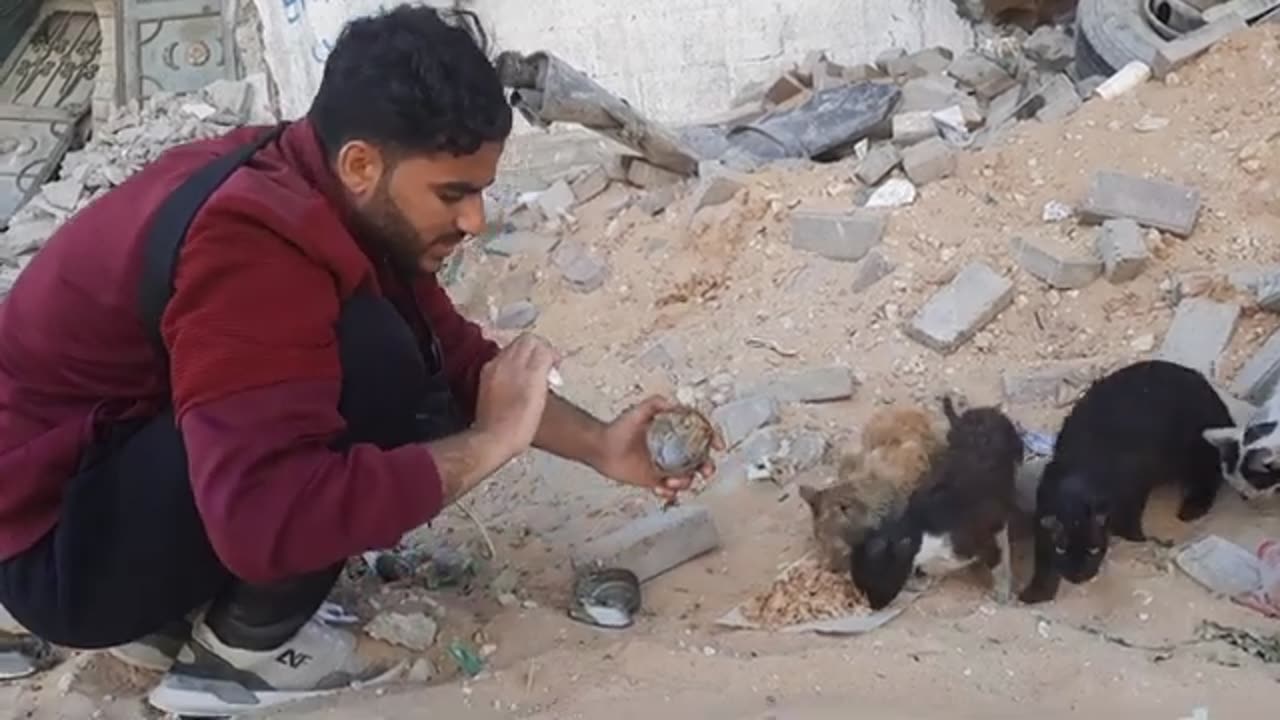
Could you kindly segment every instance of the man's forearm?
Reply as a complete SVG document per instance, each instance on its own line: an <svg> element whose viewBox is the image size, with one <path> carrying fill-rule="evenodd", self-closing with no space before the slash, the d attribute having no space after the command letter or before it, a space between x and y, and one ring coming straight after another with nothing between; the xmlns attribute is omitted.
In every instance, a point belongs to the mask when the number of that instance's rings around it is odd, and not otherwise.
<svg viewBox="0 0 1280 720"><path fill-rule="evenodd" d="M533 446L561 457L582 463L598 469L601 459L602 438L606 425L589 413L555 394L549 393L541 423L534 438Z"/></svg>
<svg viewBox="0 0 1280 720"><path fill-rule="evenodd" d="M443 489L443 501L446 506L458 500L485 479L496 472L509 459L496 440L474 430L470 430L427 443L437 467Z"/></svg>

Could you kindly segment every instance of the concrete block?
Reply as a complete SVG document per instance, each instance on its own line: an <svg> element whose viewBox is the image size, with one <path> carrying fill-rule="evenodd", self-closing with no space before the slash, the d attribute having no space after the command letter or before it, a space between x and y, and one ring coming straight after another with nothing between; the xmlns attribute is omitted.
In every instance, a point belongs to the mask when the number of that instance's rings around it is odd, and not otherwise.
<svg viewBox="0 0 1280 720"><path fill-rule="evenodd" d="M756 387L744 392L744 396L763 396L772 398L778 403L817 403L846 400L852 397L856 386L852 370L843 366L813 368L797 371L785 376L773 378Z"/></svg>
<svg viewBox="0 0 1280 720"><path fill-rule="evenodd" d="M604 166L596 166L574 179L570 186L576 201L579 204L587 202L603 193L608 187L611 181L609 172Z"/></svg>
<svg viewBox="0 0 1280 720"><path fill-rule="evenodd" d="M1006 371L1002 376L1002 388L1005 401L1015 404L1053 403L1057 405L1069 404L1095 380L1101 377L1106 368L1092 360L1052 363L1021 371Z"/></svg>
<svg viewBox="0 0 1280 720"><path fill-rule="evenodd" d="M1254 405L1263 405L1272 397L1280 383L1280 331L1274 332L1238 373L1233 384L1233 394Z"/></svg>
<svg viewBox="0 0 1280 720"><path fill-rule="evenodd" d="M989 100L1005 92L1016 85L1017 81L1000 66L974 51L967 51L955 59L947 69L947 73L953 77L963 85L971 88L980 99Z"/></svg>
<svg viewBox="0 0 1280 720"><path fill-rule="evenodd" d="M896 108L899 113L941 110L960 103L969 96L958 87L954 79L944 75L931 75L910 80L902 85L900 101Z"/></svg>
<svg viewBox="0 0 1280 720"><path fill-rule="evenodd" d="M518 230L513 232L500 234L488 241L484 247L485 252L506 257L519 256L540 256L545 255L553 251L559 243L559 237L528 231Z"/></svg>
<svg viewBox="0 0 1280 720"><path fill-rule="evenodd" d="M889 275L895 270L895 266L878 251L872 250L859 264L850 288L855 293L861 293L866 291L880 280Z"/></svg>
<svg viewBox="0 0 1280 720"><path fill-rule="evenodd" d="M931 113L926 111L901 113L892 117L893 143L901 148L913 145L927 139L938 136L938 129Z"/></svg>
<svg viewBox="0 0 1280 720"><path fill-rule="evenodd" d="M954 52L944 47L926 48L906 56L905 61L908 66L904 74L913 77L921 77L945 72L954 60Z"/></svg>
<svg viewBox="0 0 1280 720"><path fill-rule="evenodd" d="M901 48L894 47L884 50L876 57L875 66L882 72L890 76L896 76L904 72L907 66L906 62L907 52Z"/></svg>
<svg viewBox="0 0 1280 720"><path fill-rule="evenodd" d="M576 202L576 197L568 182L561 180L556 182L537 196L536 203L546 217L550 219L556 218L570 210Z"/></svg>
<svg viewBox="0 0 1280 720"><path fill-rule="evenodd" d="M1014 296L1014 283L980 261L974 261L962 269L951 282L936 293L928 300L905 330L908 337L940 353L948 354L966 342L1011 304Z"/></svg>
<svg viewBox="0 0 1280 720"><path fill-rule="evenodd" d="M1049 123L1061 121L1078 110L1083 104L1073 82L1065 74L1054 74L1045 79L1035 94L1043 104L1036 113L1035 118L1042 122Z"/></svg>
<svg viewBox="0 0 1280 720"><path fill-rule="evenodd" d="M625 569L634 573L642 583L719 547L720 539L714 522L707 508L694 505L681 505L640 518L612 533L590 543L574 552L573 563L575 567L593 567Z"/></svg>
<svg viewBox="0 0 1280 720"><path fill-rule="evenodd" d="M1172 323L1156 356L1161 359L1178 363L1196 370L1211 379L1216 375L1218 359L1230 340L1241 310L1237 305L1221 303L1201 298L1193 298L1178 304Z"/></svg>
<svg viewBox="0 0 1280 720"><path fill-rule="evenodd" d="M711 420L719 429L723 440L728 448L733 448L747 438L752 433L759 428L779 422L779 410L777 402L773 397L761 395L737 399L718 408L712 413Z"/></svg>
<svg viewBox="0 0 1280 720"><path fill-rule="evenodd" d="M648 189L660 188L675 185L683 181L685 177L637 158L632 160L628 168L627 177L628 182L638 187Z"/></svg>
<svg viewBox="0 0 1280 720"><path fill-rule="evenodd" d="M884 77L884 74L877 68L868 64L859 64L851 66L842 67L842 77L846 83L857 83L866 82Z"/></svg>
<svg viewBox="0 0 1280 720"><path fill-rule="evenodd" d="M683 185L671 185L648 191L637 203L637 207L644 213L651 216L659 214L680 198Z"/></svg>
<svg viewBox="0 0 1280 720"><path fill-rule="evenodd" d="M882 143L872 147L858 165L855 176L859 181L866 185L874 185L878 183L894 169L901 164L902 157L897 147L888 143Z"/></svg>
<svg viewBox="0 0 1280 720"><path fill-rule="evenodd" d="M796 78L806 85L812 87L814 82L815 77L822 73L825 65L829 63L829 59L825 52L820 50L808 52L802 61L793 73Z"/></svg>
<svg viewBox="0 0 1280 720"><path fill-rule="evenodd" d="M874 247L881 242L887 225L887 218L879 214L865 212L798 208L791 215L791 244L797 249L813 252L829 259L848 262L860 260Z"/></svg>
<svg viewBox="0 0 1280 720"><path fill-rule="evenodd" d="M1109 281L1117 284L1127 282L1136 278L1142 273L1149 259L1149 253L1141 227L1133 219L1123 218L1105 221L1100 229L1097 240L1097 250L1104 263L1104 272Z"/></svg>
<svg viewBox="0 0 1280 720"><path fill-rule="evenodd" d="M902 151L904 169L908 177L917 185L921 185L948 177L956 172L958 165L956 151L939 138L935 137L921 142Z"/></svg>
<svg viewBox="0 0 1280 720"><path fill-rule="evenodd" d="M1065 72L1075 60L1076 41L1061 28L1051 25L1044 25L1036 29L1024 43L1023 48L1028 57L1045 69L1057 72Z"/></svg>
<svg viewBox="0 0 1280 720"><path fill-rule="evenodd" d="M1231 34L1247 28L1248 24L1240 15L1228 14L1219 19L1170 41L1160 44L1151 63L1153 77L1161 78L1207 51L1211 47Z"/></svg>
<svg viewBox="0 0 1280 720"><path fill-rule="evenodd" d="M595 291L603 285L609 274L608 267L603 261L593 256L583 247L575 243L561 243L552 254L552 262L572 289L578 292L587 293Z"/></svg>
<svg viewBox="0 0 1280 720"><path fill-rule="evenodd" d="M694 193L692 208L695 213L701 209L729 202L736 194L746 186L747 180L746 176L734 172L716 163L701 163L699 172L700 179Z"/></svg>
<svg viewBox="0 0 1280 720"><path fill-rule="evenodd" d="M1061 289L1078 289L1086 287L1099 278L1103 272L1103 261L1098 257L1074 257L1063 252L1058 248L1038 243L1022 238L1016 238L1011 241L1011 249L1019 266L1025 271L1053 287Z"/></svg>
<svg viewBox="0 0 1280 720"><path fill-rule="evenodd" d="M537 307L531 302L527 300L519 300L503 307L498 311L494 323L495 327L505 330L523 329L533 325L539 314Z"/></svg>
<svg viewBox="0 0 1280 720"><path fill-rule="evenodd" d="M1085 200L1080 209L1081 220L1096 223L1115 218L1130 218L1147 227L1152 227L1183 237L1189 236L1195 226L1202 201L1199 189L1158 180L1150 180L1114 171L1098 171L1093 177Z"/></svg>

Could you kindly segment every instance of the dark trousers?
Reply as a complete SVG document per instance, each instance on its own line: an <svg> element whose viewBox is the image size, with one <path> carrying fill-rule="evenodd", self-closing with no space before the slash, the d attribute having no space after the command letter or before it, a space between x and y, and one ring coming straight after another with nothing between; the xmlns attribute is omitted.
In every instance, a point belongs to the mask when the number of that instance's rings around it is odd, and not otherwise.
<svg viewBox="0 0 1280 720"><path fill-rule="evenodd" d="M80 473L68 483L58 525L28 551L0 564L0 601L25 628L53 644L82 649L97 649L128 643L183 619L189 612L211 602L205 621L225 643L246 649L267 650L286 642L320 607L339 576L345 559L336 558L331 569L279 583L252 586L237 579L222 565L212 549L194 502L183 441L171 411L153 419L117 425L84 456ZM423 399L438 391L439 375L429 377L418 342L390 302L368 295L359 295L344 304L338 330L343 376L339 410L349 426L336 447L367 441L386 448L439 435L438 428L426 428Z"/></svg>

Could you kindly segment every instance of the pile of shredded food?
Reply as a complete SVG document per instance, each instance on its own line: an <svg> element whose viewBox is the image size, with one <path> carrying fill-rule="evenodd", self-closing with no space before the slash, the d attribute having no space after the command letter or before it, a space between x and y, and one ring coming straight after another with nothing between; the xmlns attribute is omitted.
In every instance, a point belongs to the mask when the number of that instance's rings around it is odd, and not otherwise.
<svg viewBox="0 0 1280 720"><path fill-rule="evenodd" d="M853 584L848 574L838 574L821 567L816 559L806 558L786 571L764 592L752 598L742 605L741 612L745 619L766 628L784 627L813 621L865 615L871 612L865 599Z"/></svg>

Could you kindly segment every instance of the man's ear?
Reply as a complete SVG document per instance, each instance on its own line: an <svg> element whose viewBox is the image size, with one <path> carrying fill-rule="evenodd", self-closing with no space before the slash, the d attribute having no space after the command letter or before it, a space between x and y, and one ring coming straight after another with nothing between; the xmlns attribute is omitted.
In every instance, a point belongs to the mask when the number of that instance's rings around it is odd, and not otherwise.
<svg viewBox="0 0 1280 720"><path fill-rule="evenodd" d="M1206 442L1210 444L1221 453L1228 448L1239 448L1243 435L1243 431L1237 427L1224 427L1220 428L1208 428L1202 431L1202 436Z"/></svg>

